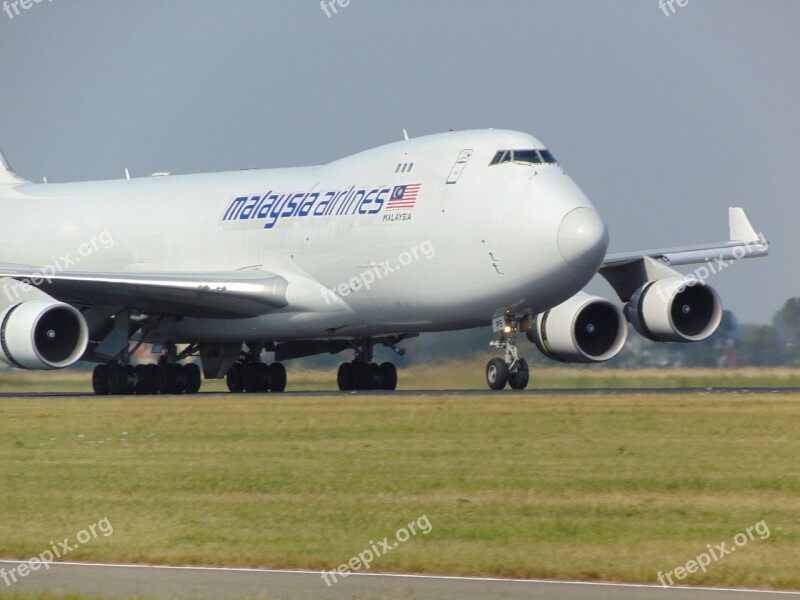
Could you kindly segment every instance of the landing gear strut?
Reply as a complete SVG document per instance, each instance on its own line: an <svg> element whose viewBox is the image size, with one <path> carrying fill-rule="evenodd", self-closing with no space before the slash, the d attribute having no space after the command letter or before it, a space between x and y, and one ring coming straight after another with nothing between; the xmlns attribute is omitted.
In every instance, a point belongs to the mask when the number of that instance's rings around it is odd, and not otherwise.
<svg viewBox="0 0 800 600"><path fill-rule="evenodd" d="M504 358L491 358L486 367L486 380L490 389L501 390L508 384L511 388L521 390L527 387L529 380L529 368L526 360L518 356L517 342L516 336L519 324L515 316L505 315L502 324L499 328L499 338L490 342L491 346L504 351Z"/></svg>
<svg viewBox="0 0 800 600"><path fill-rule="evenodd" d="M354 346L356 352L354 360L340 365L337 376L338 387L342 391L365 390L395 390L398 382L397 370L394 364L390 362L384 362L379 365L373 361L373 340L365 340Z"/></svg>

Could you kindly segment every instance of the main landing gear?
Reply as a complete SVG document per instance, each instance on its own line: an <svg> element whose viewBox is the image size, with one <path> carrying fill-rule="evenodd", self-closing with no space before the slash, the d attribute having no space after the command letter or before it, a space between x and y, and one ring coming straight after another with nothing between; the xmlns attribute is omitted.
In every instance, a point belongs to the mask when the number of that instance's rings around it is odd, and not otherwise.
<svg viewBox="0 0 800 600"><path fill-rule="evenodd" d="M527 387L529 380L529 369L527 361L523 358L519 357L516 342L516 336L518 329L518 321L514 318L506 315L503 326L499 330L499 339L490 342L491 346L504 351L504 358L491 358L486 367L486 381L491 390L502 390L507 384L513 389L521 390Z"/></svg>
<svg viewBox="0 0 800 600"><path fill-rule="evenodd" d="M128 364L128 356L122 361L113 361L107 364L100 364L95 367L92 376L92 384L95 395L110 395L196 394L200 391L202 380L200 368L195 363L181 364L177 362L186 356L178 356L173 346L168 348L167 354L159 359L158 364L142 364L135 366Z"/></svg>
<svg viewBox="0 0 800 600"><path fill-rule="evenodd" d="M371 340L366 340L355 346L356 354L353 361L342 363L339 368L337 378L338 387L342 391L367 390L385 390L390 391L396 389L398 380L397 370L394 364L390 362L384 362L379 365L373 361L373 345Z"/></svg>
<svg viewBox="0 0 800 600"><path fill-rule="evenodd" d="M248 344L249 351L228 370L226 377L226 381L229 391L233 393L252 393L281 392L285 391L287 383L287 374L284 365L279 362L269 364L262 362L260 358L262 346L257 344Z"/></svg>

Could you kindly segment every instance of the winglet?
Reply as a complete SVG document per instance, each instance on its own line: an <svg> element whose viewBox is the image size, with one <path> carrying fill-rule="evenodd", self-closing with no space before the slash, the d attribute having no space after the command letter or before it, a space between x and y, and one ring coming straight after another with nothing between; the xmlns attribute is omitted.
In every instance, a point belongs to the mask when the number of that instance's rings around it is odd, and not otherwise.
<svg viewBox="0 0 800 600"><path fill-rule="evenodd" d="M1 150L0 153L0 185L16 185L30 182L18 176L8 163Z"/></svg>
<svg viewBox="0 0 800 600"><path fill-rule="evenodd" d="M731 242L747 242L760 240L760 236L756 233L745 212L741 207L729 207L729 229L730 231L729 238Z"/></svg>

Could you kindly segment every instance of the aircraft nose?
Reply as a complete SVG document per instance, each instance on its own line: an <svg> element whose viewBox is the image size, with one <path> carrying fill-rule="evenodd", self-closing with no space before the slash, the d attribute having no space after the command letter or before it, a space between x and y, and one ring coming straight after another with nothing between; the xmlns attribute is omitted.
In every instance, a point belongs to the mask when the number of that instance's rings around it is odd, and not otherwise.
<svg viewBox="0 0 800 600"><path fill-rule="evenodd" d="M572 210L564 216L559 227L557 236L558 246L563 258L572 266L582 269L591 266L599 266L603 259L608 246L609 238L607 226L595 209L588 207L580 207Z"/></svg>

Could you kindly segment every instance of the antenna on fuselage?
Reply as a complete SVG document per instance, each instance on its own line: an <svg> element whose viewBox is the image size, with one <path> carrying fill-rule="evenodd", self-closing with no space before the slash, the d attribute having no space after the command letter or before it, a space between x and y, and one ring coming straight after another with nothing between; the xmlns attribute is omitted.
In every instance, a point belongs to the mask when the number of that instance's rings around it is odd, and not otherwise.
<svg viewBox="0 0 800 600"><path fill-rule="evenodd" d="M409 141L410 139L410 137L407 130L404 127L403 132L403 133L405 141Z"/></svg>
<svg viewBox="0 0 800 600"><path fill-rule="evenodd" d="M131 177L130 172L128 168L125 168L125 174L126 180L130 181L131 179Z"/></svg>

